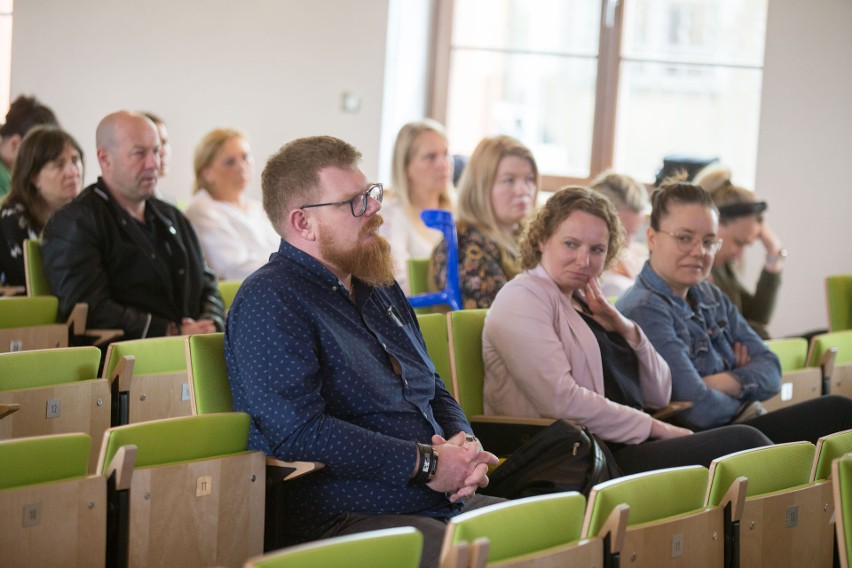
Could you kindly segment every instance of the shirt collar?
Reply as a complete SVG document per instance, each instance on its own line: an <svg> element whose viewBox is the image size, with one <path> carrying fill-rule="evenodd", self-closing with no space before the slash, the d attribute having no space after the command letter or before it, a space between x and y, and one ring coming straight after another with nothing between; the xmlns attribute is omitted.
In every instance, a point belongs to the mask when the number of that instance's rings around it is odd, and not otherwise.
<svg viewBox="0 0 852 568"><path fill-rule="evenodd" d="M700 308L710 308L715 307L718 303L709 289L710 284L705 281L690 287L686 294L689 301L675 294L669 286L653 269L650 264L650 261L646 261L639 276L645 286L660 295L668 299L672 304L688 314L694 312L690 305L694 305Z"/></svg>
<svg viewBox="0 0 852 568"><path fill-rule="evenodd" d="M337 277L325 266L314 257L289 243L285 239L281 239L278 253L285 259L295 263L303 268L320 282L322 286L340 294L349 301L350 292ZM372 293L373 287L353 277L352 286L356 291L356 300L359 307L363 305Z"/></svg>

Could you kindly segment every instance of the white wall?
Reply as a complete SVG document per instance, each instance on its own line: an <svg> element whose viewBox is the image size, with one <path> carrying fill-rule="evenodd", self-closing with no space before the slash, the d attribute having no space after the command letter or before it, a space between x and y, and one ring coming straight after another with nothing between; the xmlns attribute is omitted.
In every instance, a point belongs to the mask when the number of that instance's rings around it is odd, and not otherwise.
<svg viewBox="0 0 852 568"><path fill-rule="evenodd" d="M248 133L255 156L255 180L251 193L259 197L259 176L268 156L284 143L300 135L335 134L357 146L364 154L363 170L373 180L378 170L387 20L387 0L165 0L23 0L14 4L12 94L35 94L55 110L63 126L77 138L86 153L88 182L99 174L94 148L94 131L100 118L121 108L149 110L166 120L173 148L172 171L159 186L169 198L187 199L193 179L192 155L195 145L209 129L231 125ZM342 92L349 91L362 98L358 113L342 112Z"/></svg>
<svg viewBox="0 0 852 568"><path fill-rule="evenodd" d="M848 0L770 0L769 7L756 183L756 192L769 201L768 220L780 235L789 253L778 304L770 329L773 335L784 335L827 326L824 279L827 274L852 273L852 188L849 183L852 160L852 3ZM748 282L757 282L754 268L763 265L758 258L750 257Z"/></svg>

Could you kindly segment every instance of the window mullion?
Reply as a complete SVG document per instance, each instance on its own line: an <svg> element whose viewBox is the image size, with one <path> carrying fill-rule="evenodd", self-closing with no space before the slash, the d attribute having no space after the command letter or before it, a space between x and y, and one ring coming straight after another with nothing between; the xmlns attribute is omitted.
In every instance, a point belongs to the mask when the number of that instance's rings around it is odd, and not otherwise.
<svg viewBox="0 0 852 568"><path fill-rule="evenodd" d="M431 75L432 79L431 90L432 95L429 99L427 111L428 116L446 125L449 89L454 4L454 0L438 0L434 3L433 24L433 52Z"/></svg>
<svg viewBox="0 0 852 568"><path fill-rule="evenodd" d="M601 5L601 14L598 69L596 89L596 98L590 169L590 177L594 177L602 171L612 167L614 157L617 99L618 92L620 51L623 21L623 2L617 2L611 27L607 26L607 4L617 0L604 0Z"/></svg>

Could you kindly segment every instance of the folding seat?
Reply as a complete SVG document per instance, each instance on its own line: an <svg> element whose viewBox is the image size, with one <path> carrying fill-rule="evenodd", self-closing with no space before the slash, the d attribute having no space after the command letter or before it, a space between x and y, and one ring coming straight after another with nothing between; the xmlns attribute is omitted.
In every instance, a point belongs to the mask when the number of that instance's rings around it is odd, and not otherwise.
<svg viewBox="0 0 852 568"><path fill-rule="evenodd" d="M820 368L807 366L808 341L803 338L787 338L785 339L772 339L765 342L768 348L779 357L782 373L782 383L781 390L778 394L762 403L766 410L771 411L822 396L822 372Z"/></svg>
<svg viewBox="0 0 852 568"><path fill-rule="evenodd" d="M43 267L39 240L34 240L26 239L23 246L26 290L28 296L46 296L52 294Z"/></svg>
<svg viewBox="0 0 852 568"><path fill-rule="evenodd" d="M852 398L852 329L843 331L831 332L814 336L811 341L808 359L810 366L819 366L823 367L824 381L830 385L824 392L846 396Z"/></svg>
<svg viewBox="0 0 852 568"><path fill-rule="evenodd" d="M748 480L748 488L740 523L740 566L814 566L831 567L833 539L830 523L831 513L823 499L824 482L813 484L810 480L815 454L815 446L808 442L795 442L745 450L718 458L711 463L706 505L716 505L735 479L745 476Z"/></svg>
<svg viewBox="0 0 852 568"><path fill-rule="evenodd" d="M288 548L263 556L253 558L245 564L245 568L307 568L330 567L365 568L418 568L422 551L422 534L413 527L401 527L367 532L321 540Z"/></svg>
<svg viewBox="0 0 852 568"><path fill-rule="evenodd" d="M623 505L615 507L606 526L594 538L582 539L581 535L587 501L580 493L564 492L507 501L458 515L449 521L442 550L442 567L461 565L478 566L498 565L504 568L519 568L523 566L606 566L605 556L610 560L618 555L626 524L628 507Z"/></svg>
<svg viewBox="0 0 852 568"><path fill-rule="evenodd" d="M110 424L114 426L157 419L192 415L185 349L185 336L174 336L124 341L111 343L107 348L103 377L109 381L113 398L113 417Z"/></svg>
<svg viewBox="0 0 852 568"><path fill-rule="evenodd" d="M10 568L38 566L43 567L73 567L86 568L105 565L107 508L106 501L106 480L103 476L87 475L92 442L88 434L75 433L21 438L0 441L0 565Z"/></svg>
<svg viewBox="0 0 852 568"><path fill-rule="evenodd" d="M852 453L843 457L835 460L832 465L832 477L835 481L833 494L836 514L836 538L841 568L852 568Z"/></svg>
<svg viewBox="0 0 852 568"><path fill-rule="evenodd" d="M417 314L418 324L425 341L428 354L445 385L449 392L455 397L455 392L453 388L450 361L449 338L448 334L447 317L445 313Z"/></svg>
<svg viewBox="0 0 852 568"><path fill-rule="evenodd" d="M261 452L247 450L250 417L243 413L223 413L148 421L111 428L104 434L97 471L108 479L107 565L120 567L177 566L241 566L248 558L263 553L265 471L265 458Z"/></svg>
<svg viewBox="0 0 852 568"><path fill-rule="evenodd" d="M242 280L228 280L224 281L220 280L218 283L218 288L223 300L226 313L231 305L242 282Z"/></svg>
<svg viewBox="0 0 852 568"><path fill-rule="evenodd" d="M5 414L0 420L0 439L74 432L85 432L95 440L100 440L105 430L110 426L111 400L108 382L97 375L101 351L94 346L25 351L0 355L0 403L5 409ZM97 452L93 451L89 461L92 473L97 460Z"/></svg>
<svg viewBox="0 0 852 568"><path fill-rule="evenodd" d="M583 537L591 538L599 534L605 521L616 507L625 503L629 508L627 526L620 554L621 565L636 567L663 567L667 566L712 567L729 566L727 560L733 556L736 539L736 523L744 496L746 480L741 478L731 485L727 494L713 505L704 505L709 473L703 466L687 466L646 472L611 480L593 487L588 500L588 507L583 530Z"/></svg>
<svg viewBox="0 0 852 568"><path fill-rule="evenodd" d="M828 312L829 330L833 332L852 329L852 274L828 275L825 280L827 308Z"/></svg>

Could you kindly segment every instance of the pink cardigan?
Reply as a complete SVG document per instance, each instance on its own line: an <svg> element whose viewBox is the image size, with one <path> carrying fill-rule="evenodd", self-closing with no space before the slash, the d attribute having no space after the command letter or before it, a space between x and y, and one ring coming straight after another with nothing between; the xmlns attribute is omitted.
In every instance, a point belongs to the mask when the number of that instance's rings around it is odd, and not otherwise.
<svg viewBox="0 0 852 568"><path fill-rule="evenodd" d="M605 440L633 444L645 441L650 434L652 418L644 412L605 399L600 348L592 331L543 268L539 266L515 277L499 292L486 317L483 334L483 355L485 367L484 392L484 413L526 417L567 418L585 426ZM659 408L668 404L671 393L671 374L668 366L640 329L640 340L637 344L627 341L638 357L641 390L646 408Z"/></svg>

